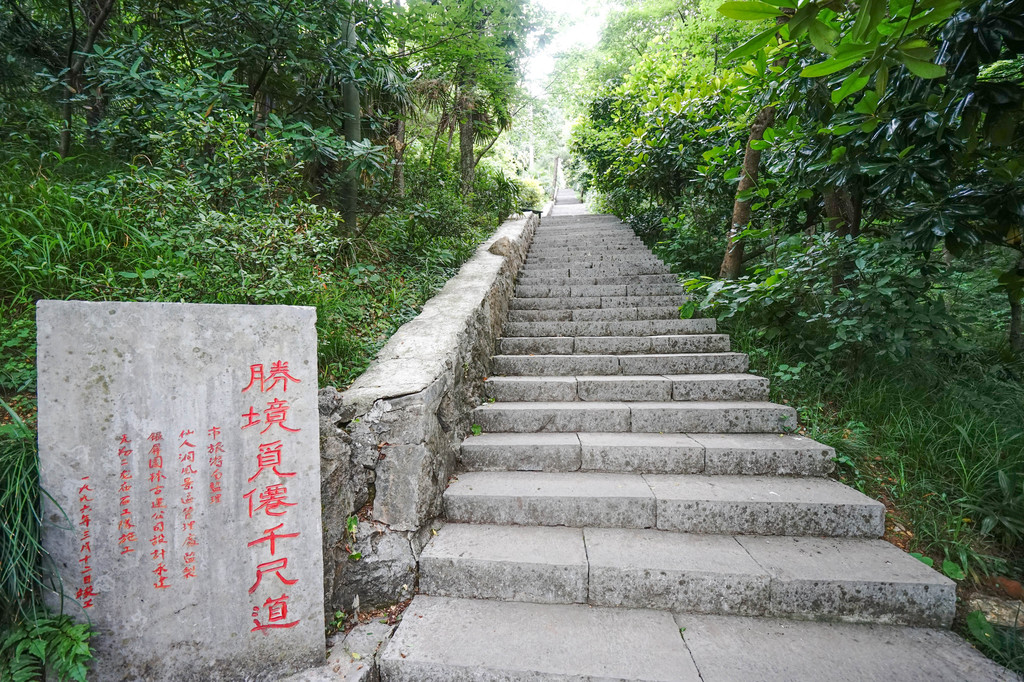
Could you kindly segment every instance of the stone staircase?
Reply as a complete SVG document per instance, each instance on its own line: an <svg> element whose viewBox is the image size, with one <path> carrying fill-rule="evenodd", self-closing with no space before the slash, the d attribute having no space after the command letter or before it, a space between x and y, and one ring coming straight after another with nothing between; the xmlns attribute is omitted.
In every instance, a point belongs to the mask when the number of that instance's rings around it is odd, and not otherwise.
<svg viewBox="0 0 1024 682"><path fill-rule="evenodd" d="M826 476L833 468L831 448L795 434L795 410L767 401L768 380L747 373L747 357L730 351L728 336L715 333L715 321L677 319L684 297L677 281L624 224L611 217L587 215L572 195L561 195L553 216L542 220L518 283L507 326L485 388L488 399L471 417L483 433L467 438L461 450L461 471L445 492L446 521L421 554L419 591L381 661L382 679L403 681L558 679L661 680L824 679L828 670L844 679L958 679L1002 679L1003 672L947 630L955 611L955 584L880 538L884 531L884 506Z"/></svg>

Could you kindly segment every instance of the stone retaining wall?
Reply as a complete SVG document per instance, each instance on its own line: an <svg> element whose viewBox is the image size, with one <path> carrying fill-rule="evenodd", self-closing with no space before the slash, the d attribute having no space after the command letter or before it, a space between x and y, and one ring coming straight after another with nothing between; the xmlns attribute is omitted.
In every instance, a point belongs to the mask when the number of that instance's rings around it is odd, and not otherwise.
<svg viewBox="0 0 1024 682"><path fill-rule="evenodd" d="M468 413L481 402L482 378L486 376L513 294L515 281L540 218L534 214L505 222L413 320L399 328L368 369L342 394L328 386L319 394L325 583L327 614L340 610L350 613L355 601L363 608L392 604L412 597L416 589L416 562L442 510L442 494L455 467L459 446L470 430ZM345 520L366 506L370 520L361 520L354 535L347 532Z"/></svg>

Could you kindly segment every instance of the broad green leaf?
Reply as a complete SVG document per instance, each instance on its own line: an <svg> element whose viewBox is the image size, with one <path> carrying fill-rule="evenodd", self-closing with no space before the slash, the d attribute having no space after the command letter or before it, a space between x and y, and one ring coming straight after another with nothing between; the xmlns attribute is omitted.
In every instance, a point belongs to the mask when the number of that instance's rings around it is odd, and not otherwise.
<svg viewBox="0 0 1024 682"><path fill-rule="evenodd" d="M966 576L960 565L955 562L948 560L944 560L942 564L942 572L948 577L954 580L963 580Z"/></svg>
<svg viewBox="0 0 1024 682"><path fill-rule="evenodd" d="M904 54L917 59L925 61L931 60L935 56L935 51L932 46L928 44L925 40L919 39L906 40L896 48Z"/></svg>
<svg viewBox="0 0 1024 682"><path fill-rule="evenodd" d="M800 76L812 78L833 74L858 62L862 59L862 54L857 54L844 57L833 57L824 62L808 66L801 71Z"/></svg>
<svg viewBox="0 0 1024 682"><path fill-rule="evenodd" d="M924 557L921 553L915 552L911 552L910 556L915 558L930 567L934 565L934 560L929 557Z"/></svg>
<svg viewBox="0 0 1024 682"><path fill-rule="evenodd" d="M841 87L831 93L831 101L835 104L837 104L849 96L855 94L864 88L867 84L870 77L864 74L871 62L868 62L853 74L845 79Z"/></svg>
<svg viewBox="0 0 1024 682"><path fill-rule="evenodd" d="M832 55L836 53L836 48L833 43L837 40L839 33L823 22L815 18L808 24L808 31L810 39L815 48L822 52Z"/></svg>
<svg viewBox="0 0 1024 682"><path fill-rule="evenodd" d="M875 77L876 81L875 88L875 92L879 100L884 96L887 86L889 75L889 67L883 63L876 73Z"/></svg>
<svg viewBox="0 0 1024 682"><path fill-rule="evenodd" d="M810 3L799 9L789 20L786 24L787 32L791 39L797 39L806 31L810 22L814 20L819 10L816 4Z"/></svg>
<svg viewBox="0 0 1024 682"><path fill-rule="evenodd" d="M931 62L922 60L903 54L898 55L902 63L915 75L924 79L932 79L941 77L945 75L946 71L945 67L935 64Z"/></svg>
<svg viewBox="0 0 1024 682"><path fill-rule="evenodd" d="M757 151L762 151L769 148L770 144L763 140L759 140L756 139L752 140L751 139L749 144L751 148Z"/></svg>
<svg viewBox="0 0 1024 682"><path fill-rule="evenodd" d="M885 15L887 2L884 0L865 0L860 6L855 23L849 35L853 41L860 42L865 41L881 22Z"/></svg>
<svg viewBox="0 0 1024 682"><path fill-rule="evenodd" d="M734 19L745 21L759 21L765 19L774 18L783 14L778 8L763 2L751 1L728 1L719 6L718 11L725 16Z"/></svg>
<svg viewBox="0 0 1024 682"><path fill-rule="evenodd" d="M994 646L994 642L995 632L991 624L987 620L983 611L977 610L970 613L966 618L966 622L969 630L974 638L986 646Z"/></svg>
<svg viewBox="0 0 1024 682"><path fill-rule="evenodd" d="M878 96L876 92L872 90L868 90L854 106L854 111L866 115L873 115L877 109L878 101Z"/></svg>
<svg viewBox="0 0 1024 682"><path fill-rule="evenodd" d="M772 38L776 34L777 30L775 26L772 26L756 34L751 38L733 50L725 56L724 60L729 61L733 59L752 55L765 46Z"/></svg>

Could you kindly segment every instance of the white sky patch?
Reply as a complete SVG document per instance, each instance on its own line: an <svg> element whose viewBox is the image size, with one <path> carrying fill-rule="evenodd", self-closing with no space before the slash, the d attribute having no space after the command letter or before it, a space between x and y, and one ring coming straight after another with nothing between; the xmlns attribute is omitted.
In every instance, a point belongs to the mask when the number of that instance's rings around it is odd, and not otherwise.
<svg viewBox="0 0 1024 682"><path fill-rule="evenodd" d="M598 41L608 12L614 2L595 0L533 0L536 4L542 6L556 16L556 25L563 24L546 47L528 58L526 72L526 84L530 93L536 96L544 96L546 82L555 65L555 55L577 45L587 48L594 47Z"/></svg>

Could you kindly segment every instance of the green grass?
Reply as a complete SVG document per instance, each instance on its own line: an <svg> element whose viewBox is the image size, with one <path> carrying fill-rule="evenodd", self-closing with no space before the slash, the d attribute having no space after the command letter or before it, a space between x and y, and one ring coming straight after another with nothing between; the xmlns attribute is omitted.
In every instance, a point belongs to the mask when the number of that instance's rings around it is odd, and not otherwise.
<svg viewBox="0 0 1024 682"><path fill-rule="evenodd" d="M1024 580L1024 361L1008 362L994 343L987 351L980 343L973 353L952 355L926 353L898 362L871 357L841 371L808 364L793 372L803 359L785 340L766 342L756 330L744 327L741 319L722 324L722 331L733 333L735 350L750 353L752 371L772 378L771 399L797 407L801 433L836 448L838 479L887 504L887 538L906 549L934 558L937 569L948 561L957 564L946 573L966 575L965 588L986 575L997 574ZM1018 672L1024 672L1024 642L1021 630L998 628L990 635L978 635L968 620L955 623L956 630L976 643L990 657Z"/></svg>

